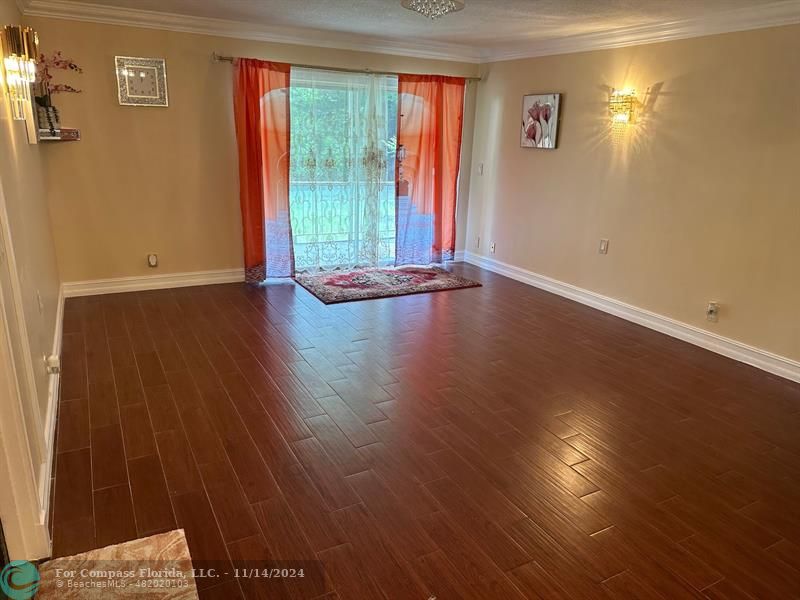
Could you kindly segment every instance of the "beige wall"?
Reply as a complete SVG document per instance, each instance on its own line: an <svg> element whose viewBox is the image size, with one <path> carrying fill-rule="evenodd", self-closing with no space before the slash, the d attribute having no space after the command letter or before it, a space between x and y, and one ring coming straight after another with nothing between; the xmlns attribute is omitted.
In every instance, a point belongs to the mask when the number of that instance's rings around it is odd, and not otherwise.
<svg viewBox="0 0 800 600"><path fill-rule="evenodd" d="M779 28L613 50L506 62L480 67L473 65L38 18L33 20L46 50L60 49L84 66L86 74L70 79L85 93L57 97L64 124L82 128L83 141L45 149L49 200L62 279L69 281L153 274L143 259L148 252L160 253L159 274L241 267L241 239L231 93L231 66L209 61L210 52L334 66L471 75L482 69L486 78L478 87L477 107L468 101L464 153L470 168L463 171L457 246L483 254L494 240L498 249L493 258L564 281L795 359L800 358L800 331L794 309L800 302L800 275L794 259L800 249L797 158L800 147L800 27ZM168 109L120 107L115 96L114 54L166 57L171 105ZM549 152L518 148L518 123L522 94L555 90L564 94L559 149ZM611 130L606 110L607 86L654 90L638 123L621 132ZM719 324L710 324L703 318L706 301L717 300L724 306ZM600 237L612 240L608 256L596 254Z"/></svg>
<svg viewBox="0 0 800 600"><path fill-rule="evenodd" d="M33 375L36 399L33 407L25 405L26 415L30 426L38 421L40 431L31 431L31 435L42 436L47 410L49 377L46 372L43 357L52 353L60 284L46 198L47 188L43 162L44 147L28 144L24 121L12 121L8 99L4 88L0 98L0 180L7 218L2 234L9 237L13 250L6 265L2 265L5 274L2 278L4 300L15 352L25 351L30 353L33 366ZM0 24L20 23L22 19L13 0L0 0ZM17 369L24 369L21 358L17 355ZM23 380L24 393L30 390ZM34 460L42 458L34 451ZM12 280L18 280L18 286L12 285ZM15 326L18 322L21 326L18 331ZM38 415L33 415L31 411L38 411Z"/></svg>
<svg viewBox="0 0 800 600"><path fill-rule="evenodd" d="M800 27L792 26L605 51L488 64L479 89L473 156L467 250L578 286L796 360L800 358L800 50ZM521 98L525 93L562 92L563 106L557 151L519 148ZM660 88L639 122L622 133L611 130L607 110L608 87ZM719 323L707 323L704 312L708 300L723 303ZM610 238L609 255L598 255L599 239ZM489 254L490 241L497 241L496 255ZM478 175L479 164L484 163L484 176Z"/></svg>
<svg viewBox="0 0 800 600"><path fill-rule="evenodd" d="M146 253L157 252L161 261L157 274L236 268L242 265L241 226L238 195L238 174L232 108L232 65L210 61L212 50L224 54L339 67L461 75L475 75L478 67L474 65L292 45L271 44L172 32L37 18L32 19L46 51L60 49L84 68L84 73L68 80L85 91L80 95L57 95L54 103L62 110L62 124L81 128L83 138L79 143L61 145L48 153L49 197L60 269L65 282L154 274L146 265ZM114 55L162 57L167 61L169 108L120 107L116 98ZM462 204L459 216L463 228L466 221L466 204ZM465 197L470 178L464 176Z"/></svg>

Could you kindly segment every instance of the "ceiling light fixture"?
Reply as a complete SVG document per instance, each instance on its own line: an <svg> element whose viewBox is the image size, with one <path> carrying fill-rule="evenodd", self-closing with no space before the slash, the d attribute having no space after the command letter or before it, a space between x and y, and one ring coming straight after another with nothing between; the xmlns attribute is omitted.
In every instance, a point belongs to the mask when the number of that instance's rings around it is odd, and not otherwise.
<svg viewBox="0 0 800 600"><path fill-rule="evenodd" d="M414 11L431 19L436 19L450 13L459 11L465 8L465 2L461 0L401 0L401 5L405 8Z"/></svg>
<svg viewBox="0 0 800 600"><path fill-rule="evenodd" d="M38 56L38 37L35 31L27 27L15 25L6 25L1 33L6 87L11 101L12 117L16 120L24 120L26 116L26 106L31 107L30 85L36 80L36 63Z"/></svg>

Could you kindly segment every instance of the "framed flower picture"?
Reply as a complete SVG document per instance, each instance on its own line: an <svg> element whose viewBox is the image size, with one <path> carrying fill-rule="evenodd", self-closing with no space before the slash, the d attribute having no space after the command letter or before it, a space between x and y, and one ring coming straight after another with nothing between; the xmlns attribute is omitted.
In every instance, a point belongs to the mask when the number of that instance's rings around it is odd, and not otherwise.
<svg viewBox="0 0 800 600"><path fill-rule="evenodd" d="M556 93L542 94L527 95L523 97L521 127L521 147L530 148L556 149L559 120L560 94Z"/></svg>
<svg viewBox="0 0 800 600"><path fill-rule="evenodd" d="M120 105L135 106L149 106L164 107L168 106L168 100L165 59L156 58L143 58L116 56L115 59L119 101Z"/></svg>

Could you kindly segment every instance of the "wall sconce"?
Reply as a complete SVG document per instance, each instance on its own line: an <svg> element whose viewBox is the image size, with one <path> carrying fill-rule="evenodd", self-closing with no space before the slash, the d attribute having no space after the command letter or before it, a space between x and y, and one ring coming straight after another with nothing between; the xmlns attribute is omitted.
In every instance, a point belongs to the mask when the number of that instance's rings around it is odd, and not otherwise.
<svg viewBox="0 0 800 600"><path fill-rule="evenodd" d="M635 90L630 88L626 88L621 90L612 90L609 100L609 111L615 124L629 124L635 121L635 114L638 103Z"/></svg>
<svg viewBox="0 0 800 600"><path fill-rule="evenodd" d="M3 62L5 73L5 81L11 103L12 115L14 120L25 120L31 105L30 85L36 81L36 64L38 56L38 35L34 30L28 27L13 25L6 25L2 31Z"/></svg>

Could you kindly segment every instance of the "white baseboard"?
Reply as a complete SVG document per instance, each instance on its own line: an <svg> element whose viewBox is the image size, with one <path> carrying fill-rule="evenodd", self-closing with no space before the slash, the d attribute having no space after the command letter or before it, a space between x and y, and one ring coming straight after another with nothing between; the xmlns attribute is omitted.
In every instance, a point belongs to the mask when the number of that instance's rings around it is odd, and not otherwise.
<svg viewBox="0 0 800 600"><path fill-rule="evenodd" d="M51 509L50 504L50 491L53 472L54 457L56 453L55 442L55 432L58 408L61 374L51 374L49 379L47 409L45 420L44 461L40 468L38 487L41 523L46 526L48 514ZM60 357L61 353L63 334L64 304L65 300L63 286L57 300L58 304L56 314L53 342L51 354Z"/></svg>
<svg viewBox="0 0 800 600"><path fill-rule="evenodd" d="M582 288L553 279L503 262L466 251L463 261L575 301L714 352L796 382L800 382L800 362L784 357L658 314Z"/></svg>
<svg viewBox="0 0 800 600"><path fill-rule="evenodd" d="M62 284L63 294L65 298L115 293L194 286L239 282L244 281L244 269L229 269L227 270L203 271L128 277L98 280L67 282Z"/></svg>
<svg viewBox="0 0 800 600"><path fill-rule="evenodd" d="M456 250L454 254L454 262L464 262L465 258L465 251L463 250Z"/></svg>

